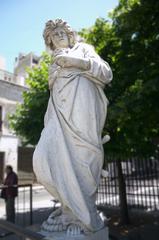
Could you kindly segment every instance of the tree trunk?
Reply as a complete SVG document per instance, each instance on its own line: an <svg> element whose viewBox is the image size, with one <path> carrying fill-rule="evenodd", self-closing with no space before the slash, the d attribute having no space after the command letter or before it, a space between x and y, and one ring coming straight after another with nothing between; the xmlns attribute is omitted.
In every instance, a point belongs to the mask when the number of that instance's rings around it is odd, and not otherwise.
<svg viewBox="0 0 159 240"><path fill-rule="evenodd" d="M118 176L119 190L119 194L120 210L120 216L121 224L128 224L130 223L128 209L127 203L126 190L126 186L124 178L122 171L122 167L120 158L118 158L117 161Z"/></svg>

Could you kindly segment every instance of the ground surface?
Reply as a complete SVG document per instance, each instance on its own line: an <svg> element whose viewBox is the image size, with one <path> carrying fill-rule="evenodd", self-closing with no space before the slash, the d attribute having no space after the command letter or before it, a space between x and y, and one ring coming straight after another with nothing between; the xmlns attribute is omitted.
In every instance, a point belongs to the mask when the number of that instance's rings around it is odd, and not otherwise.
<svg viewBox="0 0 159 240"><path fill-rule="evenodd" d="M110 234L110 240L159 240L159 211L149 212L144 211L134 210L130 212L130 225L120 225L120 214L118 209L113 208L106 208L100 207L100 208L108 218L108 223ZM51 206L53 207L52 197L44 190L44 188L35 187L33 191L33 224L41 224L47 217L52 210ZM28 212L26 212L24 218L23 207L23 200L28 202L29 196L28 192L25 193L25 197L23 196L22 192L18 195L20 196L19 201L19 212L17 218L17 224L21 223L25 223L26 227L28 223L29 216ZM9 234L4 237L0 236L0 240L18 240L21 238ZM4 212L5 214L4 204L3 200L0 200L0 218L5 218ZM3 232L0 228L0 233L4 233ZM29 207L25 206L27 211L28 208Z"/></svg>
<svg viewBox="0 0 159 240"><path fill-rule="evenodd" d="M110 236L112 236L112 240L118 239L125 240L123 239L136 240L159 240L159 211L149 212L139 211L132 211L129 213L130 219L130 224L128 225L121 225L120 222L120 214L118 210L116 209L105 209L104 211L108 218L109 219L110 219L108 223L110 232Z"/></svg>

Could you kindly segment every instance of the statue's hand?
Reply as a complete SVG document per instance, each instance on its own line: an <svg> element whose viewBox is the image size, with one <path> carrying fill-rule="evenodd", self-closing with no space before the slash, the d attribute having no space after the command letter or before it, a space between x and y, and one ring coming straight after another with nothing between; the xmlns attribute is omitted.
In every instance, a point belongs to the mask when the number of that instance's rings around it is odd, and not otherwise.
<svg viewBox="0 0 159 240"><path fill-rule="evenodd" d="M58 55L55 59L55 63L61 67L67 67L65 68L69 67L72 67L73 65L72 58L66 55Z"/></svg>
<svg viewBox="0 0 159 240"><path fill-rule="evenodd" d="M55 63L61 67L64 68L62 67L66 68L73 67L84 70L88 70L90 68L90 64L88 59L84 58L79 58L68 55L58 55L55 59Z"/></svg>

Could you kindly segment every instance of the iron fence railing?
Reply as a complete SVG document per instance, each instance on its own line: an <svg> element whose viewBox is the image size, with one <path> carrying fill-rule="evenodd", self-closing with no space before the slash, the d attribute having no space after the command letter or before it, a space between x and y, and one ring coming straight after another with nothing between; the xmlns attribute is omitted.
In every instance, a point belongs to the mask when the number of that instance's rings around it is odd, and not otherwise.
<svg viewBox="0 0 159 240"><path fill-rule="evenodd" d="M15 222L19 225L23 226L30 225L33 223L33 202L32 185L30 184L21 184L23 185L18 185L18 197L16 197L15 202L15 206L16 218ZM5 218L5 201L1 199L0 202L0 217L1 219ZM0 186L0 192L3 187L4 186Z"/></svg>
<svg viewBox="0 0 159 240"><path fill-rule="evenodd" d="M130 208L141 208L151 210L159 210L159 160L154 158L144 159L140 159L134 158L126 161L122 161L122 170L124 177L126 185L126 190L128 206ZM108 171L108 177L102 177L98 190L97 195L97 204L100 205L119 206L119 193L118 174L116 160L112 159L107 165L106 171Z"/></svg>

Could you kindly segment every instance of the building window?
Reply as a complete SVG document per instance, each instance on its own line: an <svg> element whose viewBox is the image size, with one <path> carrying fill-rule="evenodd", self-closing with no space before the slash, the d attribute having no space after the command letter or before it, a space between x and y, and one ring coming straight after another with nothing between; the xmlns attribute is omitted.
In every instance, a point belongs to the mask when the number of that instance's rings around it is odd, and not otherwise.
<svg viewBox="0 0 159 240"><path fill-rule="evenodd" d="M38 60L34 58L33 58L32 62L35 64L38 64Z"/></svg>
<svg viewBox="0 0 159 240"><path fill-rule="evenodd" d="M0 106L0 131L2 131L2 106Z"/></svg>

